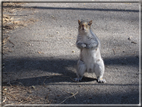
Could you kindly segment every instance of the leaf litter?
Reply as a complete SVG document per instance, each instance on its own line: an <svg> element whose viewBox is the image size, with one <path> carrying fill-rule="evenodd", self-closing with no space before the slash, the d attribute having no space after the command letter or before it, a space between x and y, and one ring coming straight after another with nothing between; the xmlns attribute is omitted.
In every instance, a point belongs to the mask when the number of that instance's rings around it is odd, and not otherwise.
<svg viewBox="0 0 142 107"><path fill-rule="evenodd" d="M39 20L32 18L31 18L24 20L26 19L21 17L19 18L15 17L15 15L10 15L14 13L14 12L16 13L18 11L23 11L21 10L26 9L21 6L26 3L4 3L2 4L3 6L3 17L2 21L3 29L2 27L3 33L3 37L4 39L2 41L3 45L2 49L3 47L3 54L5 54L11 52L12 52L10 48L8 47L6 47L6 45L8 42L12 44L13 45L15 44L11 41L10 40L10 36L6 37L4 36L11 30L13 30L20 27L24 27L37 21Z"/></svg>
<svg viewBox="0 0 142 107"><path fill-rule="evenodd" d="M38 96L33 93L36 89L35 86L24 86L21 82L21 85L19 81L18 85L11 85L9 81L9 85L7 82L7 85L3 85L2 90L2 105L9 104L25 104L27 103L32 104L39 103L37 104L46 103L50 103L52 102L47 99L49 98L42 98ZM22 11L24 9L21 5L25 4L23 3L3 3L3 17L2 22L3 28L3 38L2 43L3 47L3 54L10 52L12 52L10 48L5 45L9 42L13 45L15 44L11 41L10 40L10 36L11 35L7 34L10 30L13 30L20 27L24 27L37 21L39 20L33 18L27 19L21 17L21 15L19 19L16 15L16 18L15 15L10 15L13 14L15 12ZM3 75L3 79L5 79L8 77L4 76ZM9 75L11 75L10 73Z"/></svg>

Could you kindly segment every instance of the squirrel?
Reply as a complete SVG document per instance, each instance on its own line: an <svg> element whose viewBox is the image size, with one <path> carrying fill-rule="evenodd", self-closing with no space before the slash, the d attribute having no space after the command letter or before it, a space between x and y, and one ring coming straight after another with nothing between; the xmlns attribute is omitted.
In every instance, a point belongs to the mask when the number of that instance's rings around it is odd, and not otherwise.
<svg viewBox="0 0 142 107"><path fill-rule="evenodd" d="M91 19L91 21L87 21L81 20L83 21L78 20L79 27L78 28L78 34L77 38L76 45L80 50L80 58L77 63L77 70L76 75L77 73L77 78L75 78L75 82L76 80L77 82L81 81L85 72L95 72L95 75L96 73L98 83L105 83L106 81L103 77L105 69L104 62L101 56L100 49L100 42L97 36L93 33L91 29L92 21Z"/></svg>

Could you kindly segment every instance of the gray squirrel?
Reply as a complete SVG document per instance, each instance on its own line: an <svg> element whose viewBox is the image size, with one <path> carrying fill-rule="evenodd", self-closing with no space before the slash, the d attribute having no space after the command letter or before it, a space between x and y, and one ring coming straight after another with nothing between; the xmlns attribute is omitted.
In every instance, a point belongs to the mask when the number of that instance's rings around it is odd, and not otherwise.
<svg viewBox="0 0 142 107"><path fill-rule="evenodd" d="M81 20L83 21L78 20L79 27L78 28L78 34L77 38L76 45L80 50L80 58L77 63L77 78L75 78L75 81L81 81L85 72L95 72L95 73L97 77L98 82L101 83L105 83L106 81L103 77L105 69L104 62L101 56L100 49L100 42L97 36L93 33L91 29L92 21L92 20L88 22L88 21Z"/></svg>

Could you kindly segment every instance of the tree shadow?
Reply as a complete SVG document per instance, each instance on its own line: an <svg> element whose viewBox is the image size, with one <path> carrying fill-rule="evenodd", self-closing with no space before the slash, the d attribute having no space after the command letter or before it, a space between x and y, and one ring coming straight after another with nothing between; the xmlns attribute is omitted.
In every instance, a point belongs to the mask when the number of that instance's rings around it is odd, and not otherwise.
<svg viewBox="0 0 142 107"><path fill-rule="evenodd" d="M76 95L75 94L75 99L74 97L70 98L65 101L63 100L67 97L64 96L70 96L67 94L68 95L64 95L60 96L58 100L55 104L60 104L60 102L64 101L63 104L81 104L83 105L81 106L86 106L82 104L85 104L86 104L92 107L92 106L96 106L94 105L99 106L106 107L107 105L107 104L112 104L116 104L117 107L117 104L139 104L139 92L132 92L126 91L128 92L123 93L125 92L116 92L112 94L108 93L87 93L89 94L80 93ZM74 93L76 92L75 90ZM116 105L112 105L114 106ZM111 105L108 105L109 106Z"/></svg>
<svg viewBox="0 0 142 107"><path fill-rule="evenodd" d="M76 66L77 60L60 59L48 58L7 58L3 61L5 64L5 69L2 71L7 73L14 72L15 72L15 76L18 72L22 72L27 71L30 73L32 71L42 71L50 73L49 75L49 76L32 77L22 78L20 76L20 79L12 80L10 84L14 85L18 84L17 85L21 84L25 86L38 85L42 85L51 83L62 82L73 82L75 77L76 77L76 73L72 70L76 68ZM84 82L94 81L96 79L84 77L85 78L81 81ZM3 85L6 85L7 83L8 82L3 82ZM70 70L66 69L69 67L72 69ZM50 74L54 73L52 74L54 75L50 75Z"/></svg>
<svg viewBox="0 0 142 107"><path fill-rule="evenodd" d="M56 73L59 75L53 75L43 76L33 77L19 78L17 80L11 81L11 84L16 85L21 84L25 86L40 85L63 82L70 83L74 82L73 79L76 78L76 71L75 71L77 60L73 59L60 59L54 58L50 57L52 58L7 58L3 61L5 64L5 69L2 71L7 73L14 72L15 74L19 72L23 72L28 71L29 73L32 71L42 71L50 73ZM104 58L105 65L115 65L130 66L134 66L138 67L139 65L139 61L138 57L136 57L130 56L132 57L111 58L113 59L108 58ZM83 77L82 81L80 82L88 82L95 81L96 83L97 79L96 78L88 77ZM3 81L3 85L5 85L8 83L4 82ZM69 67L70 69L67 68ZM7 78L9 78L8 76Z"/></svg>
<svg viewBox="0 0 142 107"><path fill-rule="evenodd" d="M119 57L115 56L117 57L108 58L104 58L104 61L105 65L117 65L128 66L132 66L139 67L139 56L137 55L133 56L123 56Z"/></svg>
<svg viewBox="0 0 142 107"><path fill-rule="evenodd" d="M12 58L8 57L3 60L5 64L5 70L2 72L8 72L6 73L15 72L22 72L27 71L29 72L35 70L41 70L45 72L58 73L61 75L45 76L34 77L20 78L19 79L12 81L9 85L6 81L1 84L4 86L10 86L8 85L17 86L31 86L32 89L32 86L45 86L45 88L50 85L59 85L63 87L69 86L74 86L74 90L70 90L69 93L65 92L59 94L58 89L57 89L53 86L54 87L51 93L55 91L54 96L48 95L50 88L46 90L44 90L43 91L45 96L51 96L48 98L53 100L52 104L59 104L63 102L62 104L138 104L139 102L139 95L138 88L139 84L135 83L136 84L124 84L120 83L116 84L111 84L107 83L105 84L101 84L97 83L95 78L86 77L85 76L81 82L76 82L72 81L72 78L76 77L75 73L71 70L67 69L67 67L75 67L77 60L73 59L65 59L49 57L50 58L40 58L42 57L36 58ZM131 56L132 57L127 57L126 60L124 57L118 58L104 58L106 65L110 65L117 64L122 65L121 61L125 59L128 64L125 66L138 66L138 58ZM99 87L104 87L107 86L112 88L112 90L100 93L100 92L102 88L99 90L98 86ZM86 92L88 93L86 94L85 88L76 88L76 87L84 85L83 86L95 89ZM128 90L124 92L125 87L134 87L136 88L135 92L134 90ZM75 93L78 92L75 96L75 99L74 97L70 97L71 95L70 93ZM115 91L116 87L120 87L119 91L117 92ZM133 63L128 63L131 59ZM96 89L93 87L92 86L96 86ZM83 93L80 89L84 90ZM65 101L63 101L67 98L69 98ZM95 83L90 83L92 81ZM124 89L120 88L124 87ZM122 92L120 91L123 90Z"/></svg>
<svg viewBox="0 0 142 107"><path fill-rule="evenodd" d="M95 8L83 8L75 7L77 8L71 7L47 7L33 6L27 7L29 6L3 6L3 8L22 8L26 9L30 8L37 9L41 9L54 10L81 10L85 11L83 10L88 11L109 11L122 12L139 12L139 10L124 9L109 9Z"/></svg>
<svg viewBox="0 0 142 107"><path fill-rule="evenodd" d="M29 86L44 85L42 86L46 85L50 85L48 84L53 85L58 85L56 84L61 85L63 85L62 82L66 82L67 84L64 85L73 85L85 82L97 81L97 79L89 77L85 77L85 75L80 82L75 82L72 77L60 75L58 76L48 76L32 77L28 78L18 79L11 81L9 82L11 83L5 82L3 82L3 86L11 86L9 85L16 86L20 85L23 86ZM73 84L74 83L76 84Z"/></svg>

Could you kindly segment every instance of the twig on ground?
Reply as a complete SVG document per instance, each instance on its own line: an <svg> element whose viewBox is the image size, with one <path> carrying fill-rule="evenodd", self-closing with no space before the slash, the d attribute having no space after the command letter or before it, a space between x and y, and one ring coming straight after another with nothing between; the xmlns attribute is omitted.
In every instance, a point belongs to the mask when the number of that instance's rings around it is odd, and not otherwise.
<svg viewBox="0 0 142 107"><path fill-rule="evenodd" d="M132 41L131 42L131 43L136 44L138 44L136 42Z"/></svg>
<svg viewBox="0 0 142 107"><path fill-rule="evenodd" d="M43 82L43 85L45 85L46 78L47 79L49 78L52 77L51 75L50 77L46 77Z"/></svg>
<svg viewBox="0 0 142 107"><path fill-rule="evenodd" d="M72 95L68 97L59 104L61 104L66 101L66 100L70 98L75 97L76 94L78 94L78 92L74 93L71 93Z"/></svg>
<svg viewBox="0 0 142 107"><path fill-rule="evenodd" d="M70 78L73 82L77 82L75 80L70 77Z"/></svg>
<svg viewBox="0 0 142 107"><path fill-rule="evenodd" d="M5 98L2 103L5 103L7 98L5 96Z"/></svg>
<svg viewBox="0 0 142 107"><path fill-rule="evenodd" d="M11 40L7 40L12 44L13 44L14 47L15 45Z"/></svg>
<svg viewBox="0 0 142 107"><path fill-rule="evenodd" d="M114 54L115 56L115 51L116 50L112 49Z"/></svg>

